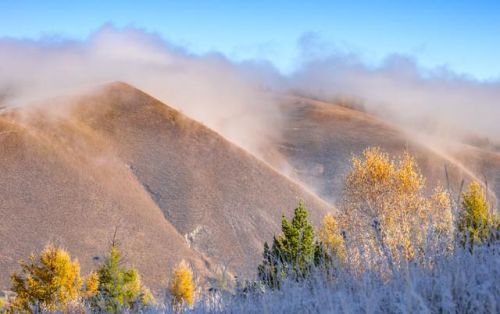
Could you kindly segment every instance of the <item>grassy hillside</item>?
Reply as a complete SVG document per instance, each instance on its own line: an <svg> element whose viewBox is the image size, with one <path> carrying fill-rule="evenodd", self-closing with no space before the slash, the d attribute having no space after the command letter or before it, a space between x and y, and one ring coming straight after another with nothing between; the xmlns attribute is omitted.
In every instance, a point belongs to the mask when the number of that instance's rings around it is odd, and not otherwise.
<svg viewBox="0 0 500 314"><path fill-rule="evenodd" d="M90 93L55 103L51 106L26 107L2 113L0 120L0 172L0 200L1 222L0 264L3 270L0 281L4 288L8 282L8 274L15 269L17 260L51 241L66 247L79 259L85 269L89 268L107 248L116 226L127 261L138 267L148 285L154 287L164 284L169 269L182 258L190 260L202 274L218 263L223 263L243 274L253 271L259 259L261 246L278 228L279 218L303 198L308 205L316 222L329 209L328 205L241 149L230 143L214 132L134 88L117 82Z"/></svg>
<svg viewBox="0 0 500 314"><path fill-rule="evenodd" d="M271 149L276 152L266 160L278 168L283 169L291 176L307 184L324 199L335 201L342 191L344 177L348 170L351 157L362 152L367 147L378 146L392 154L397 154L407 149L415 156L431 187L440 182L444 186L450 185L450 190L458 195L462 180L466 183L474 177L483 182L485 174L495 195L500 196L500 184L495 184L499 179L500 164L497 153L473 149L462 144L446 142L437 143L433 140L419 138L370 114L344 106L298 97L282 97L281 107L285 117L285 127L282 138Z"/></svg>

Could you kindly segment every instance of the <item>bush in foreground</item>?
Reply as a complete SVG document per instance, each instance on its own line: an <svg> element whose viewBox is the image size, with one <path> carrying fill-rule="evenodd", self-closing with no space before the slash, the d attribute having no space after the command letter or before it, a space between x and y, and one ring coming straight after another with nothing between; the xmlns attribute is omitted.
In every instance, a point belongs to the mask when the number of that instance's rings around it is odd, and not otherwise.
<svg viewBox="0 0 500 314"><path fill-rule="evenodd" d="M169 291L171 295L172 299L172 308L175 312L179 312L183 310L185 306L192 306L194 301L195 284L193 278L193 273L190 267L185 261L181 261L178 266L174 269L170 286Z"/></svg>
<svg viewBox="0 0 500 314"><path fill-rule="evenodd" d="M95 293L95 285L84 285L84 281L81 277L80 272L80 266L78 260L72 260L69 254L64 249L48 244L39 255L35 254L31 255L28 262L22 260L20 263L22 269L21 273L16 273L11 276L12 286L12 290L16 295L9 307L9 311L17 313L20 312L31 313L44 310L51 311L66 311L70 305L78 303L83 298L85 298ZM89 278L93 278L92 274Z"/></svg>
<svg viewBox="0 0 500 314"><path fill-rule="evenodd" d="M135 268L126 268L121 265L121 253L116 245L112 245L108 256L103 264L97 269L98 282L97 293L91 298L90 302L91 308L95 311L107 313L120 313L131 310L141 310L154 303L154 298L150 292L141 282L140 276L138 272Z"/></svg>
<svg viewBox="0 0 500 314"><path fill-rule="evenodd" d="M425 179L422 175L413 156L406 152L401 157L393 157L378 148L367 148L362 155L353 157L351 168L346 178L339 218L340 226L347 234L347 240L351 243L350 248L359 252L358 256L353 255L352 263L357 263L360 270L378 261L369 258L368 265L361 259L360 250L367 250L388 260L390 269L410 260L422 258L421 254L427 241L427 235L433 233L437 237L451 238L453 228L451 204L448 193L440 187L436 187L434 195L425 195Z"/></svg>
<svg viewBox="0 0 500 314"><path fill-rule="evenodd" d="M481 186L476 180L470 183L467 191L462 194L461 212L457 223L460 240L462 244L467 245L471 248L476 245L480 245L490 239L498 229L498 218L491 213L485 192Z"/></svg>

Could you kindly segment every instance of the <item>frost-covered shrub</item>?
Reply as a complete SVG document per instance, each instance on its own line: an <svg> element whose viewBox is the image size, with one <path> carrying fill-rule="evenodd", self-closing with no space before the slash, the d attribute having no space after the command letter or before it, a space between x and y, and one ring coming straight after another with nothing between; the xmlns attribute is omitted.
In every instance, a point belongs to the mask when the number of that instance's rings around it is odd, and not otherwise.
<svg viewBox="0 0 500 314"><path fill-rule="evenodd" d="M439 253L438 246L429 248L426 264L410 262L398 269L388 278L375 269L359 274L348 267L335 269L334 280L327 279L321 271L317 271L305 281L301 282L290 280L283 283L280 290L254 289L250 292L237 294L220 298L218 303L199 301L189 313L367 313L498 313L500 309L500 244L496 242L488 246L480 246L472 252L459 246L451 253ZM203 298L208 299L207 293Z"/></svg>

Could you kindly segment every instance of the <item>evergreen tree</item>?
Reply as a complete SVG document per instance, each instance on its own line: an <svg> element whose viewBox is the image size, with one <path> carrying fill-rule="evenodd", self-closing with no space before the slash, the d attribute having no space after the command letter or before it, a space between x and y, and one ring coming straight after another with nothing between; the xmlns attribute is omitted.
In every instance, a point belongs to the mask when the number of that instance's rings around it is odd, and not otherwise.
<svg viewBox="0 0 500 314"><path fill-rule="evenodd" d="M286 277L286 270L284 266L284 261L282 258L282 254L278 251L276 243L279 241L274 236L273 241L272 249L270 249L267 242L264 243L263 260L262 264L258 265L258 278L268 286L272 288L279 288L281 280Z"/></svg>
<svg viewBox="0 0 500 314"><path fill-rule="evenodd" d="M109 255L105 261L99 268L97 272L98 278L98 283L97 294L92 298L91 303L92 308L97 311L103 311L113 313L120 313L128 309L135 309L146 306L154 300L148 289L142 285L139 273L136 269L132 268L128 269L121 266L121 253L115 245L112 245Z"/></svg>
<svg viewBox="0 0 500 314"><path fill-rule="evenodd" d="M323 260L320 255L326 254L314 240L314 230L311 224L308 220L308 213L302 200L294 211L294 216L290 222L284 215L282 221L282 234L277 237L274 237L271 249L267 243L264 244L263 261L258 268L259 279L271 288L279 288L282 280L289 276L293 276L296 281L305 278L309 273L314 263Z"/></svg>

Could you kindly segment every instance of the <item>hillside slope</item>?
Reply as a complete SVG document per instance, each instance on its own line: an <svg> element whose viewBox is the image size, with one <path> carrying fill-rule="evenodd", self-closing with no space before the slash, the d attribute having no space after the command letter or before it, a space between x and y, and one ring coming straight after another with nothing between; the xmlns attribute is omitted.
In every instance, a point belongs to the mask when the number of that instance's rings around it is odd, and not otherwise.
<svg viewBox="0 0 500 314"><path fill-rule="evenodd" d="M428 186L432 187L439 183L449 187L457 196L463 179L466 183L474 177L483 181L486 173L494 194L500 196L500 182L496 183L499 179L500 166L494 153L470 149L458 143L436 143L427 139L420 139L370 114L351 108L300 97L282 97L281 102L281 109L285 117L285 127L281 140L275 143L273 148L280 157L267 160L279 169L286 169L290 176L303 182L315 191L323 198L333 202L338 201L342 191L344 179L348 171L353 154L360 154L367 147L378 146L392 154L400 154L406 149L416 156L419 165L428 182Z"/></svg>
<svg viewBox="0 0 500 314"><path fill-rule="evenodd" d="M47 106L29 107L3 112L0 116L0 213L2 218L0 222L0 283L3 288L8 284L8 276L16 267L16 261L50 241L63 245L79 259L86 272L106 250L117 226L118 236L128 262L138 267L147 283L155 288L164 285L171 266L183 258L190 260L203 276L217 263L224 263L243 275L252 275L260 258L263 241L269 240L278 229L282 214L290 214L299 199L304 199L316 223L329 208L327 204L209 129L132 87L116 82L84 95Z"/></svg>

